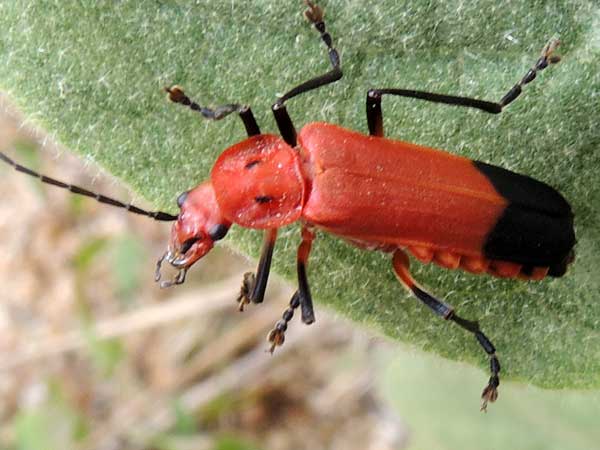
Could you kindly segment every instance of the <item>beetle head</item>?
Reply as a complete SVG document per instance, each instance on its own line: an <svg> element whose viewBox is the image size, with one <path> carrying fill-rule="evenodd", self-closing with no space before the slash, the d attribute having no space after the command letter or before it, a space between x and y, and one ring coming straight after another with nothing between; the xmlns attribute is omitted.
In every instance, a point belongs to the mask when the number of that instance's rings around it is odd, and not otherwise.
<svg viewBox="0 0 600 450"><path fill-rule="evenodd" d="M188 269L213 248L214 242L221 239L226 235L231 223L223 217L215 197L211 182L205 182L192 190L181 194L177 201L181 211L172 227L168 248L164 255L158 260L156 269L155 280L160 282L162 262L166 261L179 271L172 280L161 282L161 288L183 283Z"/></svg>

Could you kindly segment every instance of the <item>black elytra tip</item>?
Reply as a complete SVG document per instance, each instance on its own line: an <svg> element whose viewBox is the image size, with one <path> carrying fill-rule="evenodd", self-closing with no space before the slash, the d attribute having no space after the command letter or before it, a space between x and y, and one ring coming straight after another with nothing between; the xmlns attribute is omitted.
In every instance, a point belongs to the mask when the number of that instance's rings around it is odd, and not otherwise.
<svg viewBox="0 0 600 450"><path fill-rule="evenodd" d="M575 243L573 224L573 214L569 204L560 193L548 185L535 179L478 161L473 161L474 167L490 181L496 191L509 203L495 225L489 232L483 247L484 254L487 258L515 262L526 266L549 267L551 276L559 276L564 272L563 267Z"/></svg>

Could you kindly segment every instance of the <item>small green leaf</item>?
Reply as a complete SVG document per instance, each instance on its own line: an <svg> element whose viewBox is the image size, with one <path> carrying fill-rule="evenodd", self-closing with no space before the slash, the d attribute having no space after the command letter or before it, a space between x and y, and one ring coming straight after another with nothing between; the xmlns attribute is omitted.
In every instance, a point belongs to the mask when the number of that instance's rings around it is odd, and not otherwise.
<svg viewBox="0 0 600 450"><path fill-rule="evenodd" d="M324 0L327 26L341 54L345 76L339 83L290 100L288 109L298 128L311 121L324 120L365 131L364 97L369 87L410 88L496 100L523 76L549 38L560 34L562 62L539 75L520 98L500 116L406 99L386 98L383 104L387 136L437 147L524 173L553 185L569 199L576 213L577 259L566 277L534 283L494 279L413 264L416 278L452 304L465 318L477 318L498 349L505 379L518 379L553 388L600 388L600 380L600 240L600 182L600 134L597 130L600 111L600 15L598 2L585 0L540 2L483 0L438 2L382 0L376 2ZM264 132L276 132L269 108L277 94L329 69L326 53L318 35L301 17L302 3L258 0L239 2L0 2L0 85L28 117L69 148L102 165L162 209L176 212L175 196L206 178L215 158L224 149L245 136L236 116L214 124L163 98L162 86L178 83L199 103L212 106L236 101L251 105ZM318 236L308 270L317 306L326 305L389 336L446 357L475 364L487 370L488 361L471 335L434 317L401 289L392 274L387 255L355 249L332 237ZM282 229L274 263L276 270L294 282L298 227ZM260 247L259 233L234 228L226 242L245 253L256 256Z"/></svg>
<svg viewBox="0 0 600 450"><path fill-rule="evenodd" d="M213 450L259 450L259 447L244 440L240 438L231 436L221 436L218 440Z"/></svg>
<svg viewBox="0 0 600 450"><path fill-rule="evenodd" d="M102 237L96 237L90 240L80 247L73 258L73 263L75 267L77 276L81 278L85 276L88 269L93 262L106 248L110 241L108 238L100 236Z"/></svg>
<svg viewBox="0 0 600 450"><path fill-rule="evenodd" d="M175 414L175 423L172 431L176 434L191 434L197 431L196 420L194 416L187 411L180 401L176 400L173 405L173 407Z"/></svg>
<svg viewBox="0 0 600 450"><path fill-rule="evenodd" d="M104 237L95 237L82 246L72 259L76 270L76 278L75 287L77 294L78 313L81 323L81 328L91 360L104 376L110 376L121 361L125 354L123 346L119 339L100 339L96 333L91 309L86 299L85 288L89 270L99 256L108 248L114 248L116 256L114 260L119 261L119 250L128 239L114 240ZM123 269L125 280L131 268ZM123 286L117 282L118 287Z"/></svg>
<svg viewBox="0 0 600 450"><path fill-rule="evenodd" d="M76 447L77 443L87 436L88 428L83 416L65 398L60 385L58 381L52 381L47 384L49 392L48 398L33 408L24 408L15 416L14 423L16 449L21 450L59 450Z"/></svg>
<svg viewBox="0 0 600 450"><path fill-rule="evenodd" d="M119 364L123 359L125 355L125 351L122 343L118 338L106 339L100 339L96 334L93 325L84 322L82 330L87 346L90 358L94 365L101 373L105 377L110 377Z"/></svg>

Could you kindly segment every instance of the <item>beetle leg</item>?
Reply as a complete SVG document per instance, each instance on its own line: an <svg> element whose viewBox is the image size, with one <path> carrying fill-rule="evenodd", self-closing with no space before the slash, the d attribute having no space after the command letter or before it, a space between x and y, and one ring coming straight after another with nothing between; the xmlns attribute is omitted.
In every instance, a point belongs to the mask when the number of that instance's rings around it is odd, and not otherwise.
<svg viewBox="0 0 600 450"><path fill-rule="evenodd" d="M522 93L522 87L535 79L538 72L560 61L560 57L553 54L559 44L558 39L551 39L543 49L540 56L536 62L527 72L502 98L499 102L491 102L472 98L440 94L423 91L402 89L372 89L367 92L366 108L369 133L375 136L384 136L383 119L381 107L382 96L387 94L419 99L439 103L475 108L489 113L496 114L502 112L503 108L515 100Z"/></svg>
<svg viewBox="0 0 600 450"><path fill-rule="evenodd" d="M500 366L499 361L495 353L495 347L487 337L480 330L478 322L463 319L455 314L453 308L439 300L423 290L412 277L409 271L409 261L408 257L404 251L398 249L394 252L393 259L393 265L394 271L399 281L419 300L434 311L433 312L447 320L451 320L464 329L474 334L478 342L485 351L490 356L490 369L491 375L488 384L484 389L482 393L482 403L481 410L486 411L488 402L494 402L497 398L498 394L497 389L500 383L499 378Z"/></svg>
<svg viewBox="0 0 600 450"><path fill-rule="evenodd" d="M240 293L237 300L239 304L240 311L243 311L244 306L250 302L257 303L261 303L264 299L275 244L277 236L277 228L265 230L262 252L255 276L252 272L245 273Z"/></svg>
<svg viewBox="0 0 600 450"><path fill-rule="evenodd" d="M159 285L161 289L165 289L171 287L175 285L179 285L184 283L188 268L181 268L172 280L162 281L161 280L160 285Z"/></svg>
<svg viewBox="0 0 600 450"><path fill-rule="evenodd" d="M313 304L306 272L306 268L309 255L312 248L312 243L315 237L315 233L306 226L303 226L301 231L302 241L298 248L297 257L297 272L299 288L292 296L289 306L282 315L282 319L278 321L273 329L269 334L267 339L271 343L270 352L272 353L277 346L281 346L284 342L288 323L293 317L294 311L299 305L301 309L301 318L302 322L308 325L313 323L315 319Z"/></svg>
<svg viewBox="0 0 600 450"><path fill-rule="evenodd" d="M249 106L237 104L228 104L217 107L213 109L201 106L189 98L179 86L173 86L164 88L168 95L168 99L173 102L181 104L199 113L205 118L211 120L219 120L234 112L237 112L245 127L248 136L252 136L260 134L260 129Z"/></svg>
<svg viewBox="0 0 600 450"><path fill-rule="evenodd" d="M312 23L319 33L328 50L328 54L332 69L326 73L308 80L293 88L277 99L277 100L272 106L272 110L280 132L285 141L292 147L296 147L296 131L287 111L285 105L286 101L300 94L334 82L340 79L343 74L341 68L341 64L339 55L336 49L332 45L332 39L330 34L326 30L325 22L323 20L323 9L309 0L304 0L308 8L305 12L305 17Z"/></svg>
<svg viewBox="0 0 600 450"><path fill-rule="evenodd" d="M242 284L239 294L237 298L238 306L239 311L243 313L245 305L250 304L250 295L256 278L254 272L246 272L243 277Z"/></svg>
<svg viewBox="0 0 600 450"><path fill-rule="evenodd" d="M306 272L306 268L310 252L312 248L312 243L315 237L315 233L306 226L303 225L301 233L302 241L298 248L297 257L297 272L299 287L298 291L300 296L301 316L302 322L308 325L313 323L315 320L312 298Z"/></svg>
<svg viewBox="0 0 600 450"><path fill-rule="evenodd" d="M285 338L285 332L287 329L288 323L292 318L295 310L301 303L300 297L300 292L297 290L293 295L290 301L289 306L282 314L282 319L278 321L273 329L269 333L267 339L271 345L269 350L272 354L276 347L283 345Z"/></svg>

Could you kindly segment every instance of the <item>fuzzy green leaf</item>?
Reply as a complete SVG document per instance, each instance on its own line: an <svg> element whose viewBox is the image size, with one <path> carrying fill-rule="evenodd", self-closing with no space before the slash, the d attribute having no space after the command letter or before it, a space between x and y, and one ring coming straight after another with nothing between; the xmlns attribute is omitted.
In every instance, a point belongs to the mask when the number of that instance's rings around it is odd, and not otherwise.
<svg viewBox="0 0 600 450"><path fill-rule="evenodd" d="M525 94L500 116L406 99L386 99L383 104L387 135L441 148L533 176L558 188L571 202L575 211L578 241L577 260L566 277L535 282L500 280L414 264L415 277L452 304L467 318L477 318L500 352L504 378L518 379L553 388L600 388L600 279L598 275L600 182L596 179L600 163L598 120L600 116L600 14L596 1L449 1L443 2L382 0L377 2L324 0L327 25L342 56L345 75L341 82L290 101L288 108L298 127L310 121L324 120L365 131L364 96L369 87L402 87L497 100L526 72L549 37L560 35L563 61L547 70L528 86ZM269 108L276 95L329 68L323 45L301 15L301 2L260 1L192 2L169 0L140 2L43 1L27 2L5 1L0 4L0 85L32 121L42 126L67 147L102 165L159 207L175 211L175 196L206 178L214 159L223 149L244 137L243 128L235 116L218 123L205 121L183 108L166 102L160 88L177 82L200 104L213 105L236 102L251 104L264 132L276 132ZM309 273L317 306L324 304L391 337L456 360L467 361L485 368L488 361L470 334L435 318L401 289L390 271L388 255L357 250L338 240L320 235L311 258ZM275 270L293 280L298 226L283 229L276 251ZM259 233L235 229L226 240L244 253L257 256L260 245Z"/></svg>

